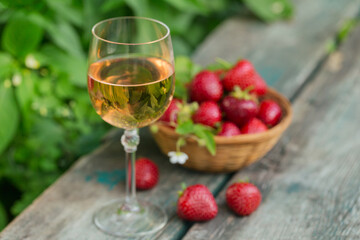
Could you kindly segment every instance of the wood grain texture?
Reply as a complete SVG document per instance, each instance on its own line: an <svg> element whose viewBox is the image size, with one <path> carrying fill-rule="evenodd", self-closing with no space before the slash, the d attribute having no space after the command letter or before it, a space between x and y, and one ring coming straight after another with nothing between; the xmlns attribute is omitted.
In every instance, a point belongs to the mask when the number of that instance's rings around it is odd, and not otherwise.
<svg viewBox="0 0 360 240"><path fill-rule="evenodd" d="M216 239L315 239L360 239L360 160L360 135L359 131L360 109L360 57L360 25L339 52L331 56L326 62L315 79L308 85L297 99L294 105L294 122L284 137L282 142L261 161L237 173L229 183L247 177L257 185L263 194L263 201L258 210L248 217L237 217L227 209L225 201L225 189L217 196L217 201L220 207L219 214L216 219L207 223L193 225L183 240Z"/></svg>
<svg viewBox="0 0 360 240"><path fill-rule="evenodd" d="M281 21L270 25L254 19L233 18L218 27L197 50L194 56L194 60L202 65L207 65L213 62L218 57L234 62L241 58L247 58L251 60L264 78L269 84L290 98L291 98L298 88L305 82L309 75L316 67L319 62L327 54L326 45L335 35L345 20L354 16L359 12L360 0L301 0L299 1L293 1L295 6L295 14L293 19L287 22Z"/></svg>
<svg viewBox="0 0 360 240"><path fill-rule="evenodd" d="M89 178L99 173L107 173L124 168L124 152L119 140L120 136L119 132L112 136L109 142L90 155L83 157L71 169L49 188L29 207L0 234L0 240L25 240L29 239L44 240L68 239L81 240L89 240L118 239L104 234L97 229L92 222L92 214L101 206L124 195L125 191L123 181L110 190L108 185L101 184L107 181L103 179ZM169 163L167 157L161 154L147 130L143 128L138 156L146 156L152 159L161 167L159 183L153 190L138 192L139 198L151 201L165 208L170 219L166 228L161 232L151 237L157 239L170 239L180 234L188 228L188 224L175 217L177 191L181 189L180 185L182 181L188 185L199 183L205 184L214 191L226 175L202 174L197 174Z"/></svg>

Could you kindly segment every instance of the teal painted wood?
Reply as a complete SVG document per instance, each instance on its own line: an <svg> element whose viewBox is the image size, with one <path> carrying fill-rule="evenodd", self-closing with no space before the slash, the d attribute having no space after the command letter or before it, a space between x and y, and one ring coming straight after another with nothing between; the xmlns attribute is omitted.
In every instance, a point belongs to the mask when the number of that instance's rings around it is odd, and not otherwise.
<svg viewBox="0 0 360 240"><path fill-rule="evenodd" d="M354 17L358 13L360 2L359 0L302 0L298 1L293 1L295 6L295 18L287 22L278 22L270 25L253 19L234 18L230 19L215 30L197 50L194 56L194 60L202 65L206 65L211 63L218 57L234 62L240 58L247 58L251 60L267 82L288 97L291 98L300 86L305 82L309 75L317 66L319 62L327 53L326 46L329 40L333 39L335 35L346 19Z"/></svg>
<svg viewBox="0 0 360 240"><path fill-rule="evenodd" d="M360 109L359 105L360 99L360 25L339 52L330 57L312 82L307 85L294 104L294 120L292 126L274 150L259 162L237 173L229 184L239 179L248 178L260 187L263 197L263 201L258 210L248 217L238 217L227 209L225 202L225 189L217 196L217 201L220 207L219 214L216 219L207 223L194 225L183 240L214 239L260 239L264 240L271 239L360 239L360 173L360 135L359 131Z"/></svg>

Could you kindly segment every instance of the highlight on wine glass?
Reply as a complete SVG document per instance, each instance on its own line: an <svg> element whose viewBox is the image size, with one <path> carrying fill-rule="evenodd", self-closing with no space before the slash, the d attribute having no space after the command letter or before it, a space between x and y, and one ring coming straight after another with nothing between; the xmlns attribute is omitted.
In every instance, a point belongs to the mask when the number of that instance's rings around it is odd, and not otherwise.
<svg viewBox="0 0 360 240"><path fill-rule="evenodd" d="M128 166L125 186L126 190L125 197L104 206L96 212L93 219L96 226L101 230L114 236L131 237L142 236L154 233L164 227L167 221L167 217L163 209L153 204L136 198L135 177L135 154L139 141L138 128L146 126L157 120L165 111L173 97L174 87L174 58L169 28L162 22L152 19L140 17L118 17L99 22L92 29L92 40L89 53L88 90L93 107L103 120L116 127L125 129L121 141L126 153L124 166Z"/></svg>

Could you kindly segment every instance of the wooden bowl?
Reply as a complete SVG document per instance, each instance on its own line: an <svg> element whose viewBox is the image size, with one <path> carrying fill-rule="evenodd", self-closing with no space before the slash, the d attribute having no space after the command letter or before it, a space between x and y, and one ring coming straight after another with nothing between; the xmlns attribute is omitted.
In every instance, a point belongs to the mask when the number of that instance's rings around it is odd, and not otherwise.
<svg viewBox="0 0 360 240"><path fill-rule="evenodd" d="M192 138L186 138L186 145L181 148L181 151L186 153L190 158L182 166L195 170L207 172L230 172L238 170L243 167L247 166L261 158L277 143L283 132L287 129L291 122L292 116L292 111L290 102L282 95L273 89L269 88L267 94L261 98L264 99L271 99L277 102L282 109L282 119L277 125L265 132L254 134L247 134L230 137L215 136L216 148L216 155L212 156L205 147L198 145L197 141ZM152 133L155 140L163 153L166 154L171 151L176 151L176 142L179 136L174 130L173 128L157 122L158 130L156 133Z"/></svg>

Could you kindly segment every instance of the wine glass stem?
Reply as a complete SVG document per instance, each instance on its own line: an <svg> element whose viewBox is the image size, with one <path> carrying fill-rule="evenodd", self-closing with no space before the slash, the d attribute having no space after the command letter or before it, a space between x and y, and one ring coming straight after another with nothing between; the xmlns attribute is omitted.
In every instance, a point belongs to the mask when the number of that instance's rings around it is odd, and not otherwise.
<svg viewBox="0 0 360 240"><path fill-rule="evenodd" d="M135 155L140 139L137 128L131 130L125 130L125 131L121 138L121 142L124 147L126 154L126 160L125 164L126 170L126 178L125 182L126 186L125 185L126 190L125 203L120 207L121 211L136 212L141 211L136 197L136 193L135 162Z"/></svg>

